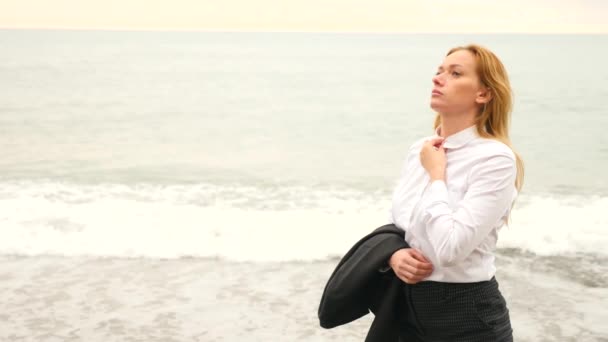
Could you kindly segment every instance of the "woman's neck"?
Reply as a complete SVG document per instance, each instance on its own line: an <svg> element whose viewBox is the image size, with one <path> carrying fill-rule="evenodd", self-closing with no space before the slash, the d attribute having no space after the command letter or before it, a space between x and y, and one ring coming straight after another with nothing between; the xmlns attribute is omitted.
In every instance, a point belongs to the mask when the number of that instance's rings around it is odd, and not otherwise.
<svg viewBox="0 0 608 342"><path fill-rule="evenodd" d="M458 116L454 116L452 115L448 116L441 114L441 127L439 135L444 138L445 138L467 128L475 124L474 115Z"/></svg>

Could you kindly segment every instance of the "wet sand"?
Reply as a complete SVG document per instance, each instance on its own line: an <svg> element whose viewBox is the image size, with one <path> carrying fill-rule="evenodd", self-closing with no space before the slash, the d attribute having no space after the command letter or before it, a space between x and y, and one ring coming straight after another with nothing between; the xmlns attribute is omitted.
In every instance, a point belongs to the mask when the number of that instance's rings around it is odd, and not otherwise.
<svg viewBox="0 0 608 342"><path fill-rule="evenodd" d="M338 260L310 262L234 262L217 259L134 259L71 257L5 257L0 257L0 341L305 341L363 341L372 318L371 314L353 323L329 330L321 329L316 314L323 287ZM509 305L516 341L528 342L545 341L608 341L608 291L604 278L593 284L579 277L575 282L549 268L537 257L504 255L500 257L498 280Z"/></svg>

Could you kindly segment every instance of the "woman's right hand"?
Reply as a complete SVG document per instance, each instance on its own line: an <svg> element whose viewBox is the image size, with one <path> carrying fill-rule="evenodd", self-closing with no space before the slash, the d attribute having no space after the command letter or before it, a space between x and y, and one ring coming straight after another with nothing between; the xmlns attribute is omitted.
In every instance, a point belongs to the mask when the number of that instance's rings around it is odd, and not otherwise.
<svg viewBox="0 0 608 342"><path fill-rule="evenodd" d="M389 264L397 276L406 283L411 284L415 284L429 276L430 276L433 271L433 266L420 251L412 248L403 248L405 249L400 249L393 253L389 261Z"/></svg>

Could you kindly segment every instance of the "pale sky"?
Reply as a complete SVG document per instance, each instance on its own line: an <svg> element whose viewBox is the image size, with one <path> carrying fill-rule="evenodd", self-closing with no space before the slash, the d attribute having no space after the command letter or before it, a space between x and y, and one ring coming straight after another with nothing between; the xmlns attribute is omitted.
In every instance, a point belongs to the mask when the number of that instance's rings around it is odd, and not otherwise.
<svg viewBox="0 0 608 342"><path fill-rule="evenodd" d="M0 0L0 28L41 28L163 30L248 31L378 32L487 33L608 33L608 0L385 0L52 0Z"/></svg>

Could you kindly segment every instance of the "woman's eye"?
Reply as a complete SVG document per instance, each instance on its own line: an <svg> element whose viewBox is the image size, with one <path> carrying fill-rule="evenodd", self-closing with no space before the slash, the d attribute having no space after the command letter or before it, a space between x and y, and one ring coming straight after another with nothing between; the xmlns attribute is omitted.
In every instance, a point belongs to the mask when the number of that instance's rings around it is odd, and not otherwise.
<svg viewBox="0 0 608 342"><path fill-rule="evenodd" d="M459 76L462 74L459 72L453 71L452 74L454 76Z"/></svg>

